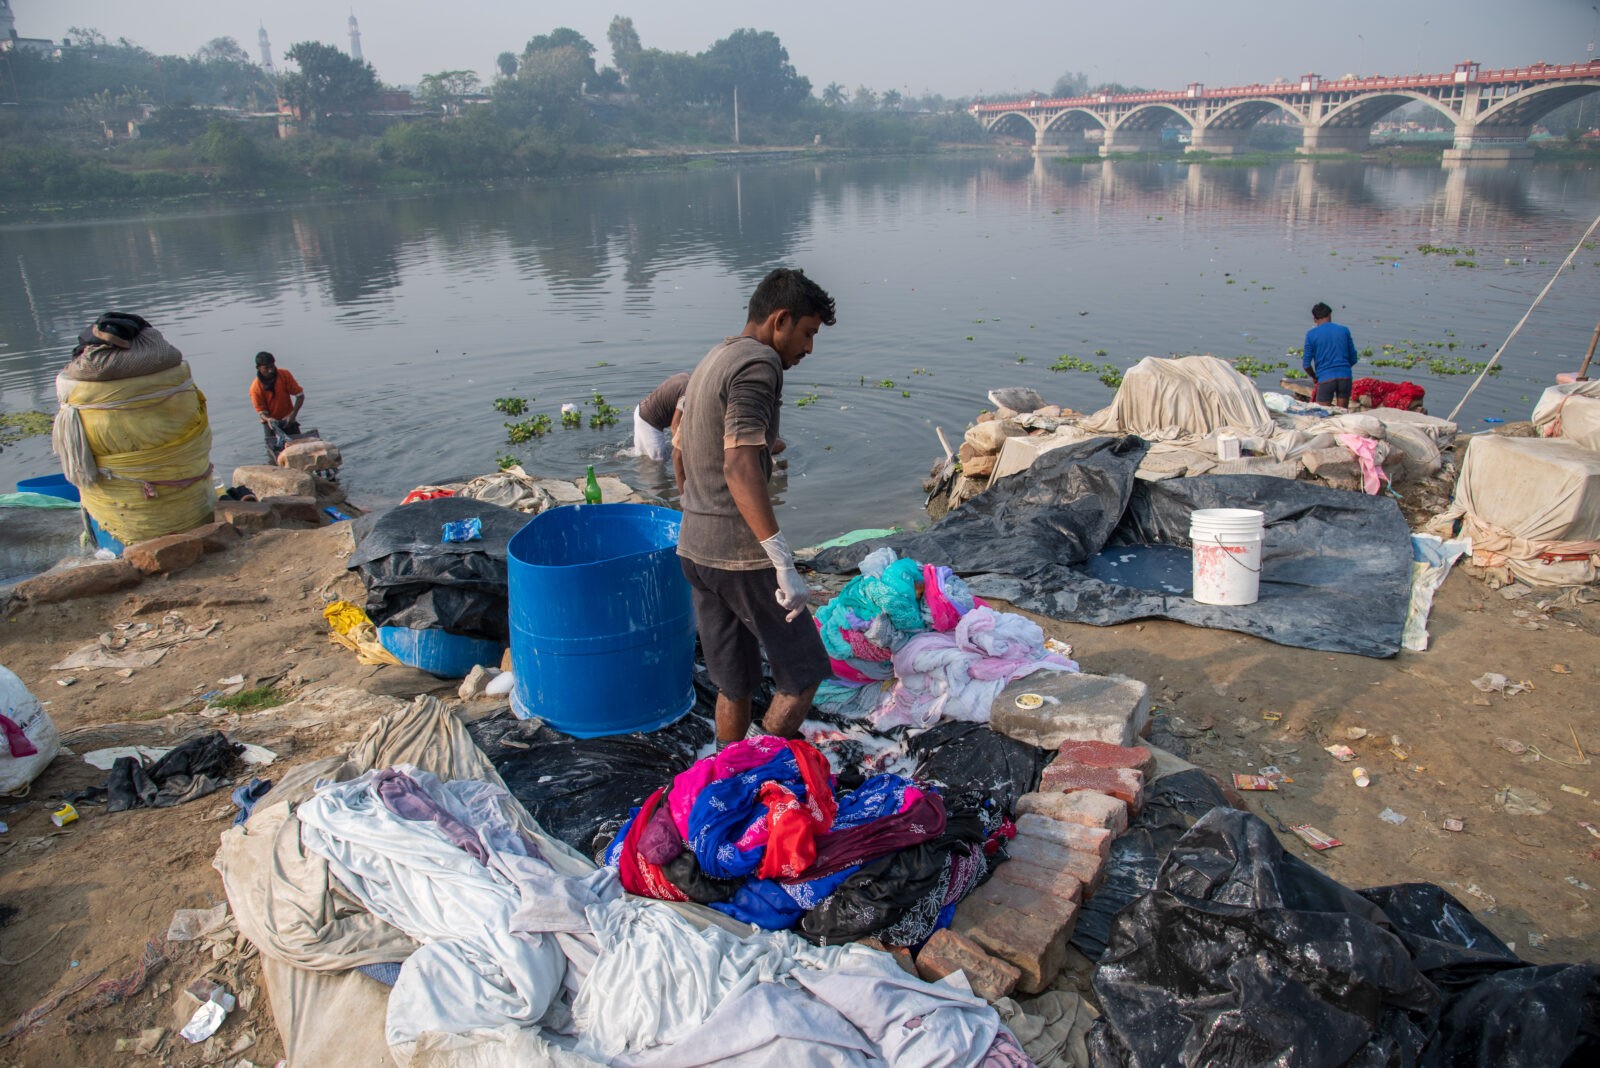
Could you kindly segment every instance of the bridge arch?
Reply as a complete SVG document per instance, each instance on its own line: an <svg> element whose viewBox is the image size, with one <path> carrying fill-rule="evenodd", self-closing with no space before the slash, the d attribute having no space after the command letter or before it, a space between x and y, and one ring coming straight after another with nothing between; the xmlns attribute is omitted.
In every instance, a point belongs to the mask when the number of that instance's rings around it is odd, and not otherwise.
<svg viewBox="0 0 1600 1068"><path fill-rule="evenodd" d="M1157 102L1135 106L1107 125L1108 132L1125 131L1159 131L1163 126L1174 125L1168 119L1177 118L1184 127L1192 129L1195 125L1193 117L1182 109L1170 103Z"/></svg>
<svg viewBox="0 0 1600 1068"><path fill-rule="evenodd" d="M1527 89L1507 96L1480 111L1477 116L1477 125L1508 126L1529 126L1561 106L1600 90L1600 79L1559 83Z"/></svg>
<svg viewBox="0 0 1600 1068"><path fill-rule="evenodd" d="M1034 120L1020 110L1011 110L989 118L983 124L988 132L1005 135L1020 136L1027 134L1035 134L1038 129Z"/></svg>
<svg viewBox="0 0 1600 1068"><path fill-rule="evenodd" d="M1390 92L1364 94L1330 108L1314 125L1326 128L1352 129L1357 128L1367 130L1386 115L1410 103L1423 102L1455 123L1460 120L1460 115L1441 100L1424 93L1399 90Z"/></svg>
<svg viewBox="0 0 1600 1068"><path fill-rule="evenodd" d="M1044 132L1076 132L1081 133L1096 129L1103 130L1107 127L1105 120L1086 108L1070 108L1061 112L1049 120L1044 127Z"/></svg>
<svg viewBox="0 0 1600 1068"><path fill-rule="evenodd" d="M1228 104L1213 112L1202 122L1195 129L1249 129L1273 112L1283 112L1293 117L1303 125L1305 121L1305 113L1284 101L1268 98L1246 98Z"/></svg>

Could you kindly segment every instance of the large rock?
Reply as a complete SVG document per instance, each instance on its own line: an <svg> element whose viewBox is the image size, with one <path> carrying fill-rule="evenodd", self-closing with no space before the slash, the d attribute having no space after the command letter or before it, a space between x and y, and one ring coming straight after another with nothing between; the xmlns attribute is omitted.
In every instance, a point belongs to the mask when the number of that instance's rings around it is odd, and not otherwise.
<svg viewBox="0 0 1600 1068"><path fill-rule="evenodd" d="M916 957L916 973L927 982L935 982L957 971L965 975L974 993L991 1002L1010 995L1016 986L1022 974L1015 967L988 954L971 941L948 929L942 929L931 935Z"/></svg>
<svg viewBox="0 0 1600 1068"><path fill-rule="evenodd" d="M217 520L230 526L240 533L252 533L267 529L271 524L272 511L269 505L256 501L238 501L230 499L222 499L217 502L214 512Z"/></svg>
<svg viewBox="0 0 1600 1068"><path fill-rule="evenodd" d="M1008 423L996 420L978 423L966 431L965 442L971 445L977 454L982 455L997 454L1007 437L1024 435L1024 431Z"/></svg>
<svg viewBox="0 0 1600 1068"><path fill-rule="evenodd" d="M232 485L245 487L259 499L271 497L315 497L315 480L308 472L304 471L265 465L246 465L234 469Z"/></svg>
<svg viewBox="0 0 1600 1068"><path fill-rule="evenodd" d="M205 539L210 530L200 529L160 537L127 546L122 557L147 575L176 573L199 562L206 553Z"/></svg>
<svg viewBox="0 0 1600 1068"><path fill-rule="evenodd" d="M1298 458L1310 474L1323 479L1359 479L1361 475L1360 464L1352 453L1342 446L1335 446L1310 450L1301 454Z"/></svg>
<svg viewBox="0 0 1600 1068"><path fill-rule="evenodd" d="M319 526L324 524L324 516L313 495L286 495L263 498L261 502L269 508L271 525L279 527L308 525Z"/></svg>
<svg viewBox="0 0 1600 1068"><path fill-rule="evenodd" d="M1053 751L1069 740L1096 740L1120 746L1131 746L1150 721L1149 690L1144 683L1118 675L1106 676L1067 672L1039 672L1009 684L993 704L990 719L991 728L1012 738ZM1058 699L1058 705L1047 701L1037 709L1017 708L1016 698L1027 692Z"/></svg>
<svg viewBox="0 0 1600 1068"><path fill-rule="evenodd" d="M293 441L282 449L277 459L278 466L305 472L337 470L342 464L342 455L337 446L314 438Z"/></svg>
<svg viewBox="0 0 1600 1068"><path fill-rule="evenodd" d="M13 597L30 604L56 603L121 590L140 584L144 575L135 565L123 559L90 562L47 572L17 584L12 590Z"/></svg>

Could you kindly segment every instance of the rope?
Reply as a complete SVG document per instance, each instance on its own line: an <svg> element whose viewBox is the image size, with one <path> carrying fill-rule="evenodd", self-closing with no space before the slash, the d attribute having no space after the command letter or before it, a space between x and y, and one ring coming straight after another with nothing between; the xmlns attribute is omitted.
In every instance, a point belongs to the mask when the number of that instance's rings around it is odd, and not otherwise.
<svg viewBox="0 0 1600 1068"><path fill-rule="evenodd" d="M1552 287L1563 271L1570 266L1576 255L1600 225L1600 216L1597 216L1583 236L1563 261L1555 274L1541 291L1491 359L1447 417L1448 420L1454 422L1457 415L1466 402L1493 368L1511 342Z"/></svg>

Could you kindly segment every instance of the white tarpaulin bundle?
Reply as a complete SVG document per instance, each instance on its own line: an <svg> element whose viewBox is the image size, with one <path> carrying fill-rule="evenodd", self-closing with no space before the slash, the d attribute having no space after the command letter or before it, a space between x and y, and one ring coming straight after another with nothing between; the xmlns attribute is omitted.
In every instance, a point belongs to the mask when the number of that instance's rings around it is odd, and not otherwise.
<svg viewBox="0 0 1600 1068"><path fill-rule="evenodd" d="M1600 451L1600 380L1575 383L1565 383L1546 388L1534 410L1531 420L1542 437L1566 439L1591 450Z"/></svg>
<svg viewBox="0 0 1600 1068"><path fill-rule="evenodd" d="M1592 583L1600 560L1600 454L1567 440L1514 438L1484 435L1473 438L1461 466L1452 508L1428 524L1431 532L1448 535L1456 519L1461 519L1461 535L1471 540L1475 565L1491 568L1506 568L1518 578L1536 587Z"/></svg>
<svg viewBox="0 0 1600 1068"><path fill-rule="evenodd" d="M1274 419L1253 382L1220 358L1203 355L1178 358L1146 357L1126 372L1111 405L1080 422L1081 429L1097 432L1136 434L1149 440L1203 438L1223 428L1235 428L1263 438L1274 434Z"/></svg>

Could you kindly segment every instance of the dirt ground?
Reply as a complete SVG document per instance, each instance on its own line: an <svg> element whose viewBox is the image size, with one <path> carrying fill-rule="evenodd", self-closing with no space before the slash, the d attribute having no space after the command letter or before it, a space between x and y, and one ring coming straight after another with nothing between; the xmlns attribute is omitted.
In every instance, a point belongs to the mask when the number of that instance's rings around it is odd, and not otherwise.
<svg viewBox="0 0 1600 1068"><path fill-rule="evenodd" d="M1048 634L1071 642L1085 671L1124 674L1147 682L1157 709L1156 736L1220 777L1275 763L1295 780L1277 792L1243 794L1248 808L1276 826L1286 846L1351 887L1426 880L1449 889L1530 961L1600 959L1600 775L1578 753L1600 752L1600 715L1594 701L1600 604L1534 595L1511 601L1458 567L1435 598L1430 651L1377 660L1284 648L1256 638L1159 621L1098 629L1040 619ZM103 806L83 805L81 820L58 831L47 818L59 796L104 780L104 775L63 751L22 801L0 800L0 941L0 1037L0 1065L66 1066L117 1063L272 1065L283 1055L249 945L164 942L174 909L207 907L225 899L211 857L235 810L224 791L169 809L107 814ZM276 751L282 766L343 750L367 725L340 712L206 714L198 697L240 674L248 686L271 680L292 696L334 684L405 697L454 687L408 669L365 667L327 639L321 607L332 598L363 599L359 581L343 569L351 547L345 524L316 530L267 532L174 577L149 581L129 592L22 610L0 621L0 657L47 706L67 745L77 753L112 744L171 744L196 731L215 728ZM173 645L160 662L124 677L109 669L52 669L64 656L124 622L202 629L215 619L209 634ZM192 1047L175 1034L194 1008L183 988L208 975L242 998L215 1039ZM1533 685L1515 696L1480 693L1471 683L1488 671ZM1345 844L1317 854L1284 828L1307 822ZM146 1057L116 1049L151 1027L168 1032ZM1509 787L1543 814L1513 815L1495 797ZM141 978L140 961L150 943L166 961ZM1322 747L1349 744L1357 759L1340 764ZM1357 764L1370 774L1366 789L1351 780ZM1465 823L1460 833L1442 829L1446 816ZM1379 817L1385 808L1406 818L1398 826Z"/></svg>

